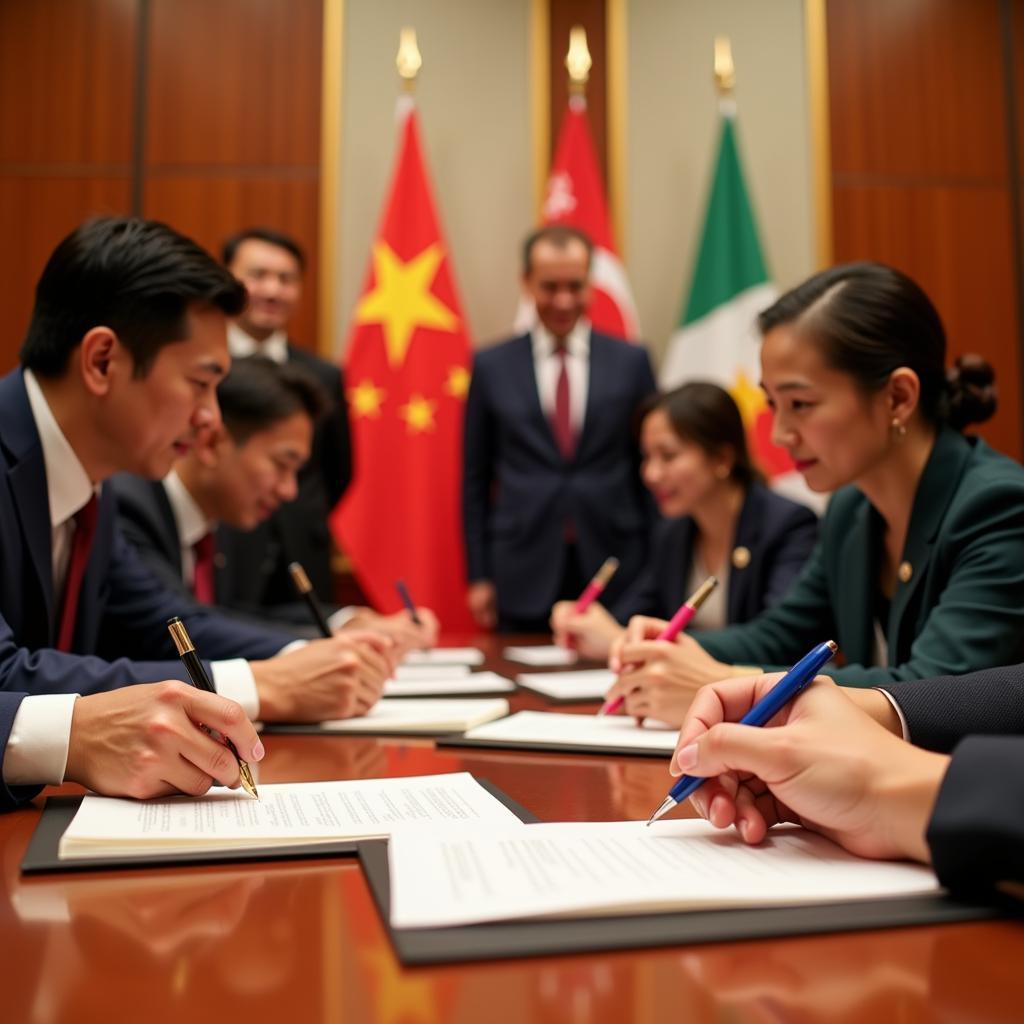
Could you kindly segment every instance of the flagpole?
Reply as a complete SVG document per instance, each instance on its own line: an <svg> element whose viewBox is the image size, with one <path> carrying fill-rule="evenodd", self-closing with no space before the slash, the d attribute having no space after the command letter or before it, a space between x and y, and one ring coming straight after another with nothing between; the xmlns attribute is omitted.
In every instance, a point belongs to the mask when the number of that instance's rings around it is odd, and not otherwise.
<svg viewBox="0 0 1024 1024"><path fill-rule="evenodd" d="M736 116L736 105L734 94L736 79L735 68L731 48L731 42L728 36L716 36L714 40L714 77L716 89L719 97L719 110L722 115L731 118Z"/></svg>
<svg viewBox="0 0 1024 1024"><path fill-rule="evenodd" d="M417 76L422 66L422 58L418 47L415 28L411 26L403 26L400 31L400 41L395 63L402 82L403 94L407 99L405 103L399 102L399 112L412 104Z"/></svg>
<svg viewBox="0 0 1024 1024"><path fill-rule="evenodd" d="M586 87L593 62L588 47L585 28L581 25L576 25L571 28L569 46L564 63L568 73L568 86L570 106L574 109L586 109Z"/></svg>

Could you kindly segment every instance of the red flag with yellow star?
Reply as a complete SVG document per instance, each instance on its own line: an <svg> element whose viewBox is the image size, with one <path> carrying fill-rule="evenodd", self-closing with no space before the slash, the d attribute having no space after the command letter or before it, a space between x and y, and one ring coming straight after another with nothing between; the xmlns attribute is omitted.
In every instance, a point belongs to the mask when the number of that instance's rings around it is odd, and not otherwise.
<svg viewBox="0 0 1024 1024"><path fill-rule="evenodd" d="M356 470L355 480L331 518L332 529L351 560L361 588L378 611L391 612L402 608L395 584L403 578L416 604L434 609L446 631L470 631L473 627L465 602L466 579L461 530L461 461L464 399L468 390L471 347L421 150L415 106L406 101L400 121L397 163L362 295L356 308L345 361Z"/></svg>

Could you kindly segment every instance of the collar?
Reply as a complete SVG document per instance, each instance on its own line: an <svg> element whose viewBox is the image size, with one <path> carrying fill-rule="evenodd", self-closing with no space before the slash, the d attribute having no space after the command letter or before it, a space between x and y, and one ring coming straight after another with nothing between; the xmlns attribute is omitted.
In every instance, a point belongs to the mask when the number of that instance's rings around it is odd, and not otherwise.
<svg viewBox="0 0 1024 1024"><path fill-rule="evenodd" d="M201 539L213 529L214 524L206 518L177 473L172 469L164 479L163 483L176 523L180 546L191 548Z"/></svg>
<svg viewBox="0 0 1024 1024"><path fill-rule="evenodd" d="M281 330L276 331L261 342L255 339L234 322L229 322L228 327L228 345L231 358L243 358L255 355L263 356L278 364L284 364L288 357L288 343L287 334Z"/></svg>
<svg viewBox="0 0 1024 1024"><path fill-rule="evenodd" d="M82 509L99 490L92 482L56 420L37 380L31 370L25 369L24 381L29 403L41 443L46 475L51 529L61 526Z"/></svg>
<svg viewBox="0 0 1024 1024"><path fill-rule="evenodd" d="M581 317L577 322L566 338L566 350L569 355L578 358L586 359L589 355L590 345L591 323L585 317ZM531 331L530 335L534 359L539 360L549 357L554 353L556 346L555 338L543 324L538 323Z"/></svg>

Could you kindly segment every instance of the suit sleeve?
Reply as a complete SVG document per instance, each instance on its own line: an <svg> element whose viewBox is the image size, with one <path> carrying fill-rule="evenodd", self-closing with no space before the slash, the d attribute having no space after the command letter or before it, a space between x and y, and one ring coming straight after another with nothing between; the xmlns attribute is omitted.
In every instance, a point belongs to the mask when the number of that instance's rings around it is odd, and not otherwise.
<svg viewBox="0 0 1024 1024"><path fill-rule="evenodd" d="M763 597L765 606L775 605L785 596L805 565L814 548L818 535L818 519L811 510L800 507L788 518L784 529L773 546L774 554L771 570L767 578Z"/></svg>
<svg viewBox="0 0 1024 1024"><path fill-rule="evenodd" d="M481 360L477 357L465 407L463 453L463 527L468 581L489 580L491 573L488 559L486 539L490 507L490 499L496 456L496 429L488 404Z"/></svg>
<svg viewBox="0 0 1024 1024"><path fill-rule="evenodd" d="M970 737L957 746L939 792L926 833L934 868L941 883L952 891L986 889L1002 881L1024 882L1024 737L997 736L993 737Z"/></svg>
<svg viewBox="0 0 1024 1024"><path fill-rule="evenodd" d="M2 765L11 731L17 712L26 693L0 692L0 765ZM0 772L0 811L10 810L30 800L41 791L42 787L30 786L8 786L4 781Z"/></svg>
<svg viewBox="0 0 1024 1024"><path fill-rule="evenodd" d="M994 668L960 676L945 676L928 679L886 684L881 687L897 702L907 722L910 741L918 746L944 753L950 752L960 740L969 735L1024 735L1024 664Z"/></svg>

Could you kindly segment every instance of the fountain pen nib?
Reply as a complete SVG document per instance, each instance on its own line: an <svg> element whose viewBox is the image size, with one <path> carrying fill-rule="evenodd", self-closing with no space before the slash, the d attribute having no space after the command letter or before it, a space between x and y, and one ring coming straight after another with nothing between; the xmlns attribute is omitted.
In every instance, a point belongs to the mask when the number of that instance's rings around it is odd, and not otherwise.
<svg viewBox="0 0 1024 1024"><path fill-rule="evenodd" d="M259 797L250 767L245 761L239 761L239 769L242 787L253 797L258 800Z"/></svg>
<svg viewBox="0 0 1024 1024"><path fill-rule="evenodd" d="M648 826L661 818L670 810L676 806L676 802L670 797L666 797L661 806L656 810L647 823Z"/></svg>

